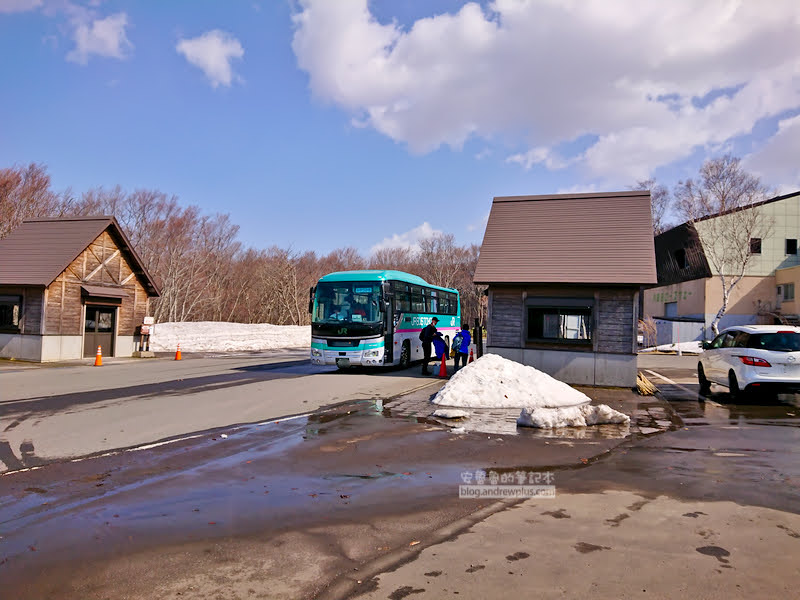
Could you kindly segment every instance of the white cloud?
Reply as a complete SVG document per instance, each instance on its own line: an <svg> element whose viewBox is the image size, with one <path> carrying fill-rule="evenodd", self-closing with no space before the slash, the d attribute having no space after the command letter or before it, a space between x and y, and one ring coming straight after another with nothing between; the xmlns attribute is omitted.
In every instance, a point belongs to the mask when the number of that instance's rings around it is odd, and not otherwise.
<svg viewBox="0 0 800 600"><path fill-rule="evenodd" d="M77 46L67 54L67 60L86 65L90 55L122 59L126 58L133 46L126 36L125 30L128 24L128 19L126 13L120 13L101 19L96 19L86 22L76 22L73 37Z"/></svg>
<svg viewBox="0 0 800 600"><path fill-rule="evenodd" d="M293 46L300 68L308 73L312 93L349 111L354 121L371 127L416 152L427 152L446 144L459 150L467 139L501 140L526 148L507 159L528 168L538 163L555 170L573 160L589 177L628 181L645 177L658 167L689 156L697 148L716 148L752 131L755 122L800 107L800 4L793 0L772 0L767 11L758 3L733 0L674 0L668 3L633 0L496 0L484 8L472 1L456 12L419 19L408 27L379 23L370 12L368 0L299 0ZM573 156L560 157L555 149L580 138L596 140ZM710 102L699 100L718 90L728 90Z"/></svg>
<svg viewBox="0 0 800 600"><path fill-rule="evenodd" d="M214 88L221 85L229 87L234 79L241 80L233 72L231 64L232 60L242 58L244 54L243 47L237 39L224 31L213 30L191 39L181 39L175 49L181 54L192 64L202 70Z"/></svg>
<svg viewBox="0 0 800 600"><path fill-rule="evenodd" d="M793 192L800 190L800 171L797 166L797 160L800 155L800 114L793 117L780 121L778 131L769 141L766 145L743 160L743 165L746 169L759 175L763 181L773 182L777 187L777 193L782 194Z"/></svg>
<svg viewBox="0 0 800 600"><path fill-rule="evenodd" d="M402 234L394 234L390 237L385 238L380 242L371 247L370 252L374 253L379 250L390 248L402 248L414 250L418 249L419 241L433 237L444 235L443 231L435 229L427 222L423 222L421 225Z"/></svg>
<svg viewBox="0 0 800 600"><path fill-rule="evenodd" d="M24 12L36 9L42 6L42 0L0 0L0 13L7 13Z"/></svg>
<svg viewBox="0 0 800 600"><path fill-rule="evenodd" d="M466 230L472 232L478 230L485 230L489 217L489 211L487 211L478 223L468 224Z"/></svg>
<svg viewBox="0 0 800 600"><path fill-rule="evenodd" d="M537 164L543 164L549 170L553 170L565 168L572 162L564 159L547 147L535 147L524 153L520 153L509 156L506 160L507 163L516 163L521 165L527 170Z"/></svg>

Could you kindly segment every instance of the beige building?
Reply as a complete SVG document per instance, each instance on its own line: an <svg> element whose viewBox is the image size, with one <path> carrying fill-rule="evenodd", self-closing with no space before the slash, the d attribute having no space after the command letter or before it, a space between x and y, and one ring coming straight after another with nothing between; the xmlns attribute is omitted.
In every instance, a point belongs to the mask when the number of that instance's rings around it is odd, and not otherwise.
<svg viewBox="0 0 800 600"><path fill-rule="evenodd" d="M680 225L654 238L659 285L644 291L643 315L658 320L660 328L659 343L711 338L710 326L722 304L722 287L720 278L708 259L714 229L737 216L728 213ZM761 237L750 239L750 258L744 277L732 290L727 310L719 324L720 330L733 325L796 322L800 308L794 298L795 285L800 283L800 255L797 248L800 235L800 191L758 203L746 210L759 210L767 227ZM672 339L664 339L667 330L672 330ZM674 338L682 324L680 340Z"/></svg>

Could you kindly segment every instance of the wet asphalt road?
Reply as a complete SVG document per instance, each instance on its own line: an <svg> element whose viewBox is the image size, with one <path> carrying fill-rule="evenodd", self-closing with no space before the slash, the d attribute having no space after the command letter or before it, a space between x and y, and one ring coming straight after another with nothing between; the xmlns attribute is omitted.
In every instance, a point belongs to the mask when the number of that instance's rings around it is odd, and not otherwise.
<svg viewBox="0 0 800 600"><path fill-rule="evenodd" d="M609 490L632 492L648 499L663 495L683 501L728 501L794 513L800 512L800 410L795 396L757 405L733 404L722 387L707 398L698 397L693 371L696 358L645 357L641 368L669 379L647 374L670 404L672 425L667 432L643 435L544 436L522 430L518 436L472 432L459 437L412 408L426 401L432 390L420 390L415 398L386 402L367 400L335 406L307 417L208 431L198 437L147 450L50 465L44 468L0 478L0 579L13 598L306 597L338 591L335 598L353 591L364 576L389 566L399 548L431 538L452 523L481 511L501 509L489 502L458 500L456 489L464 469L553 470L559 494L595 494Z"/></svg>

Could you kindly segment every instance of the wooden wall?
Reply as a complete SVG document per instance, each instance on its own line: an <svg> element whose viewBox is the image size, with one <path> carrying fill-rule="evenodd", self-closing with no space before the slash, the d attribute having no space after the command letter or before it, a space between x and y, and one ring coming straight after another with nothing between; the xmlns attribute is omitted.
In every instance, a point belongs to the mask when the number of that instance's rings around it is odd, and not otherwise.
<svg viewBox="0 0 800 600"><path fill-rule="evenodd" d="M595 308L596 314L595 351L606 353L632 353L636 345L637 324L634 298L637 290L620 290L606 289L598 291Z"/></svg>
<svg viewBox="0 0 800 600"><path fill-rule="evenodd" d="M548 285L529 286L490 286L487 345L506 348L535 348L543 345L525 341L527 323L526 298L533 297L594 298L594 319L595 327L591 351L595 352L627 354L633 353L636 346L636 312L635 299L638 288ZM558 349L554 344L546 344L548 348ZM573 349L568 343L562 349Z"/></svg>
<svg viewBox="0 0 800 600"><path fill-rule="evenodd" d="M487 331L488 335L487 341L488 345L514 348L523 346L525 319L522 289L500 289L491 291L489 306Z"/></svg>
<svg viewBox="0 0 800 600"><path fill-rule="evenodd" d="M148 311L149 299L146 292L110 234L106 231L88 246L86 250L67 267L46 290L45 334L81 335L83 331L81 285L106 286L124 290L127 295L122 301L118 311L117 333L124 336L133 335L135 327L141 324ZM109 304L115 304L115 300L110 299Z"/></svg>

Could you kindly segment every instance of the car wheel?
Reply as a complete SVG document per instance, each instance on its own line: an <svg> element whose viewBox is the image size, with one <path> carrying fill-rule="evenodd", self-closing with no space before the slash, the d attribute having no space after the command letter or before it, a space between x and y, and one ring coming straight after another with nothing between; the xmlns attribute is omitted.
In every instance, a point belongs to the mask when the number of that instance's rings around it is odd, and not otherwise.
<svg viewBox="0 0 800 600"><path fill-rule="evenodd" d="M703 363L698 363L697 371L698 375L699 389L701 395L705 396L710 393L711 382L706 378L702 364Z"/></svg>
<svg viewBox="0 0 800 600"><path fill-rule="evenodd" d="M410 366L410 344L408 340L403 342L400 359L399 367L404 369Z"/></svg>
<svg viewBox="0 0 800 600"><path fill-rule="evenodd" d="M741 393L735 373L731 370L729 373L729 388L730 396L734 399L740 398Z"/></svg>

